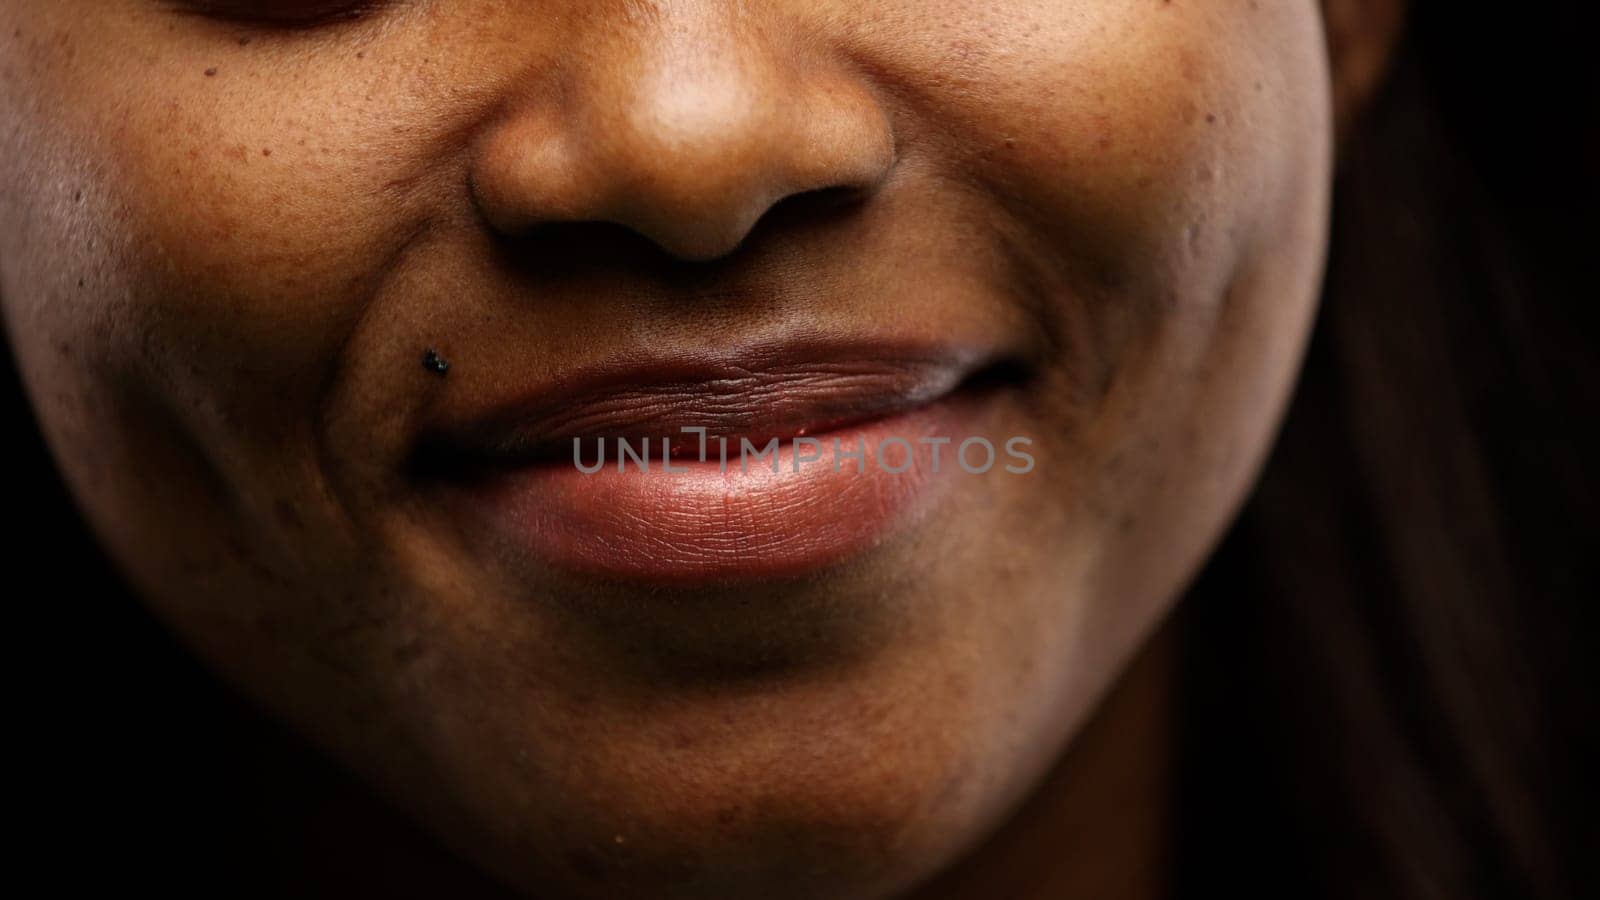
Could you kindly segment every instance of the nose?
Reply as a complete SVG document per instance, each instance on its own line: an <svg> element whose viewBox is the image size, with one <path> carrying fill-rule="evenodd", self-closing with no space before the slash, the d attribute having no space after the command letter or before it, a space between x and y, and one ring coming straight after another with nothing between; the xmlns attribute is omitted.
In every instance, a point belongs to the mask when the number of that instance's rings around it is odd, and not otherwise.
<svg viewBox="0 0 1600 900"><path fill-rule="evenodd" d="M565 65L531 85L482 134L471 163L474 199L490 225L510 236L540 225L564 222L610 222L632 229L680 260L709 261L732 253L769 209L789 196L832 189L864 193L880 183L894 163L894 140L888 117L866 82L813 43L761 32L748 21L730 21L707 9L735 4L684 4L693 13L663 15L632 32L607 31L571 55L583 64Z"/></svg>

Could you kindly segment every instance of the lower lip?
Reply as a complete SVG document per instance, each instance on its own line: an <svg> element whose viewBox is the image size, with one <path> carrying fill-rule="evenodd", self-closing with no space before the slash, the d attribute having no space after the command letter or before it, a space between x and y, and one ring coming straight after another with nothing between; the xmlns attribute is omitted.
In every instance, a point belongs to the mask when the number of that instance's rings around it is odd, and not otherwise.
<svg viewBox="0 0 1600 900"><path fill-rule="evenodd" d="M740 466L738 438L729 438L725 468L715 438L708 440L707 461L672 459L672 472L663 471L660 441L650 441L652 457L645 472L629 457L626 471L619 471L615 442L607 442L605 467L589 475L570 462L532 466L497 474L463 487L457 495L500 542L567 572L619 580L684 584L774 579L810 573L861 555L923 519L954 478L963 476L954 454L972 427L976 411L969 399L952 397L912 412L814 435L821 448L805 447L806 459L797 463L794 439L780 440L776 473L769 456ZM844 451L865 448L863 464L844 458L835 466L834 441ZM596 461L594 443L588 442L583 462L592 467ZM950 443L936 446L922 438L950 438ZM683 442L699 443L695 435L684 435Z"/></svg>

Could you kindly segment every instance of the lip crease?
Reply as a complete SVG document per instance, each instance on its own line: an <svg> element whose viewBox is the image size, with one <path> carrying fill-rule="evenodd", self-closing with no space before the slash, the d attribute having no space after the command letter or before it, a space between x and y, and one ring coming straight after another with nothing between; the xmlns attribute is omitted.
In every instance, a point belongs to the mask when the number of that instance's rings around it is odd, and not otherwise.
<svg viewBox="0 0 1600 900"><path fill-rule="evenodd" d="M872 342L772 345L732 352L621 359L577 371L434 423L418 438L412 473L437 488L487 542L520 561L531 557L562 570L612 579L676 583L747 581L803 574L860 554L921 517L955 468L947 446L942 472L934 473L927 437L950 437L955 445L968 436L982 403L969 387L994 360L970 348ZM638 446L648 438L649 471L618 471L616 438ZM762 449L773 437L781 440L774 472L765 458L746 468L736 462L741 438ZM906 446L885 451L910 464L907 472L889 472L873 463L876 444L897 438ZM614 449L608 465L590 474L575 466L575 441L582 445L585 463L592 464L603 445ZM793 438L805 436L824 446L822 461L797 460ZM845 449L866 448L868 463L836 465L829 452L836 442ZM706 428L709 456L702 460L699 432L683 433L683 427ZM720 464L717 437L727 438L731 461Z"/></svg>
<svg viewBox="0 0 1600 900"><path fill-rule="evenodd" d="M818 434L916 409L952 392L979 367L982 358L976 352L886 344L765 347L735 355L617 361L574 372L475 414L428 429L417 454L427 469L477 465L507 467L570 460L574 438L590 449L601 439L673 438L675 454L684 455L679 439L699 440L680 431L683 426L706 427L708 436L745 437L753 440Z"/></svg>

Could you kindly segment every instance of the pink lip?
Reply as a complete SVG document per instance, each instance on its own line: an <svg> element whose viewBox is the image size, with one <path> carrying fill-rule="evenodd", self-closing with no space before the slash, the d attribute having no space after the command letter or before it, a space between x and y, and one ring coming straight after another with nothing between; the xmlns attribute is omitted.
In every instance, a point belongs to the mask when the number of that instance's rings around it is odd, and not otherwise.
<svg viewBox="0 0 1600 900"><path fill-rule="evenodd" d="M930 348L851 346L773 348L715 359L648 361L587 371L431 431L424 444L425 468L496 544L568 572L620 580L678 584L768 579L803 574L861 554L921 518L959 470L952 454L972 432L978 399L961 389L984 361L975 354ZM739 458L743 441L759 450L778 438L778 456ZM631 456L619 467L619 437L636 453L648 447L646 470ZM706 428L706 459L699 459L700 437L682 427ZM923 438L951 438L951 444L936 446ZM603 440L606 465L588 474L599 460ZM862 461L842 455L859 449Z"/></svg>

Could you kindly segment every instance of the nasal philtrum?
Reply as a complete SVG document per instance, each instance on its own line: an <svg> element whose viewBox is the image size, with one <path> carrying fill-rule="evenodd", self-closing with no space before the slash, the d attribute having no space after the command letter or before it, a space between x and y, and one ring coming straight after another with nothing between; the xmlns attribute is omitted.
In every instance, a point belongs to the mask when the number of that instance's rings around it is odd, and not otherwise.
<svg viewBox="0 0 1600 900"><path fill-rule="evenodd" d="M422 366L428 371L442 377L446 375L449 369L449 364L434 348L427 348L424 353L422 359Z"/></svg>

